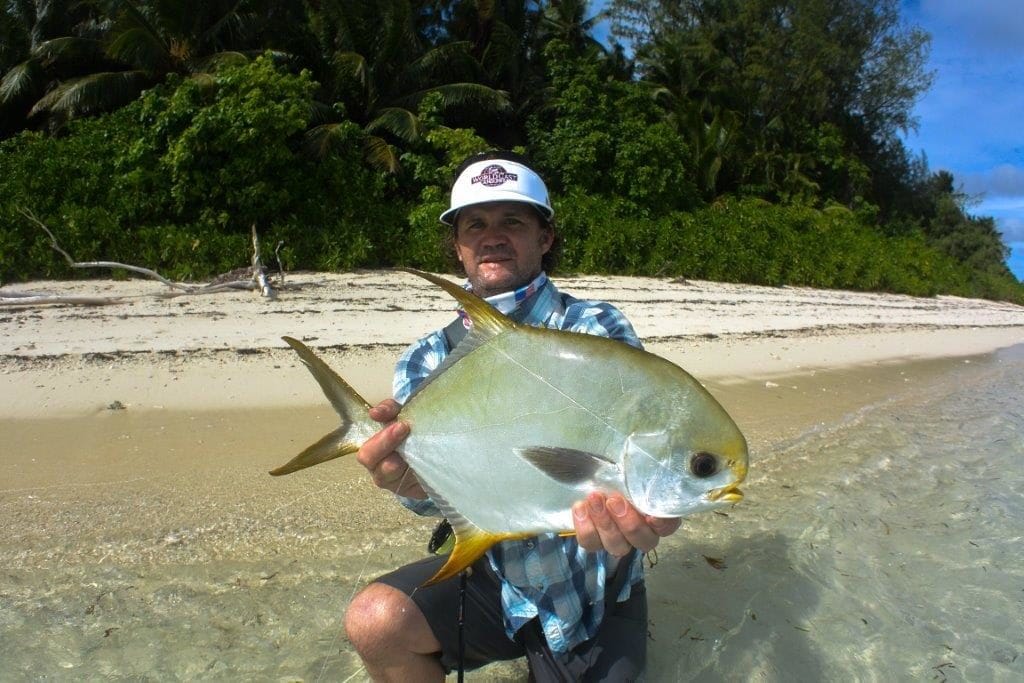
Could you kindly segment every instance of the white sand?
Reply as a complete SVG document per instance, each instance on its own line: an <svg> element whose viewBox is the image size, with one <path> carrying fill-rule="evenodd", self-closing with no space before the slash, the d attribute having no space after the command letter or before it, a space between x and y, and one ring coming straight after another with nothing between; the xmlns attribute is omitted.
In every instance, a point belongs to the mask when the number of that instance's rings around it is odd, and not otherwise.
<svg viewBox="0 0 1024 683"><path fill-rule="evenodd" d="M37 282L7 286L3 292L42 292L125 297L121 303L97 308L65 305L0 308L0 417L49 417L97 412L113 402L144 409L259 407L323 403L319 391L280 337L290 334L323 351L329 362L372 402L389 394L391 366L406 344L452 319L453 302L443 291L409 274L385 270L348 273L300 273L287 276L287 286L274 301L243 291L162 299L166 288L152 280ZM700 379L723 381L763 379L830 368L915 359L973 355L1024 342L1024 306L955 297L923 298L787 287L779 288L646 278L589 276L555 279L561 289L580 297L611 301L629 317L649 350L674 360Z"/></svg>

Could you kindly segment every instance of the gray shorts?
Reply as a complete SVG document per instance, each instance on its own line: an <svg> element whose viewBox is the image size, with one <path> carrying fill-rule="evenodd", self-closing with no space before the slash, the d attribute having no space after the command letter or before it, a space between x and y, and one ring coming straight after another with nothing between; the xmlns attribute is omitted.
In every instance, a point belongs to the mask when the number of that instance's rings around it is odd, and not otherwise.
<svg viewBox="0 0 1024 683"><path fill-rule="evenodd" d="M645 664L647 637L647 607L645 586L641 581L633 586L629 600L608 606L603 622L596 636L565 654L554 654L548 647L538 620L531 620L517 632L514 641L506 635L503 619L500 581L485 557L475 563L466 583L464 621L464 669L468 671L492 662L528 657L532 681L642 681ZM446 560L446 556L433 556L398 569L375 580L400 590L411 598L424 615L442 648L438 658L446 673L457 669L459 661L459 639L458 618L460 579L456 577L425 588L417 588L437 572ZM612 581L611 594L615 594L622 581ZM621 571L628 571L629 561L623 559Z"/></svg>

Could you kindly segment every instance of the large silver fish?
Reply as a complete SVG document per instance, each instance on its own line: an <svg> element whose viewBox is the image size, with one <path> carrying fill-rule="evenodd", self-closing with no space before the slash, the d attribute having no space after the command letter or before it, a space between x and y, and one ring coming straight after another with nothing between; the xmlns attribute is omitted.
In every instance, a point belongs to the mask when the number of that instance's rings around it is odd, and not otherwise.
<svg viewBox="0 0 1024 683"><path fill-rule="evenodd" d="M571 506L592 491L620 493L642 513L660 517L680 517L738 502L743 494L737 487L747 474L748 456L745 437L719 403L690 374L663 358L607 338L516 324L479 298L444 278L409 270L439 286L459 301L473 323L468 335L402 407L400 418L412 427L400 450L421 484L452 524L457 542L447 562L428 584L453 576L471 564L495 543L550 532L573 534ZM381 426L367 417L368 403L300 341L285 337L312 373L343 420L340 427L270 474L282 475L353 452Z"/></svg>

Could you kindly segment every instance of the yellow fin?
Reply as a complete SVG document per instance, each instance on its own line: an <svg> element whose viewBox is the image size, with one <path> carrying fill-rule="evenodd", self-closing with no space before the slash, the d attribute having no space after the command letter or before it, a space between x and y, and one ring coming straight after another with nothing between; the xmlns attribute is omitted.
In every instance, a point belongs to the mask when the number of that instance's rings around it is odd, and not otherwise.
<svg viewBox="0 0 1024 683"><path fill-rule="evenodd" d="M510 540L520 540L536 535L532 533L516 532L490 533L475 527L470 527L455 532L456 538L455 545L445 564L436 574L423 584L424 587L438 583L456 575L479 559L489 548L500 542Z"/></svg>
<svg viewBox="0 0 1024 683"><path fill-rule="evenodd" d="M488 337L495 336L505 331L516 327L515 323L481 298L464 289L460 286L448 280L429 273L409 268L398 269L418 276L442 288L454 298L466 312L473 324L474 329Z"/></svg>
<svg viewBox="0 0 1024 683"><path fill-rule="evenodd" d="M357 453L359 445L345 440L348 429L344 426L328 434L283 465L271 471L270 475L277 476L284 475L346 455Z"/></svg>

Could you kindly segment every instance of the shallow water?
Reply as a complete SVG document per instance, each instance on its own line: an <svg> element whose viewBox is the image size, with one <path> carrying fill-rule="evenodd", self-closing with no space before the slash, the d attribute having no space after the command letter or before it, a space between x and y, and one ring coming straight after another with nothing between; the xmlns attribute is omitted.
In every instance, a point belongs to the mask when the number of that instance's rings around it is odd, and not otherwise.
<svg viewBox="0 0 1024 683"><path fill-rule="evenodd" d="M659 549L660 561L648 575L651 606L649 680L1020 680L1024 675L1024 380L1024 347L973 360L824 373L774 382L712 387L749 434L753 462L745 501L726 513L693 518ZM111 411L73 420L0 420L0 525L0 680L187 679L360 680L364 677L341 632L341 616L355 590L373 576L420 555L429 524L409 516L364 480L354 462L340 462L276 480L264 473L334 425L326 409L193 414ZM471 680L522 679L522 667L503 665L478 672Z"/></svg>
<svg viewBox="0 0 1024 683"><path fill-rule="evenodd" d="M650 576L654 641L650 666L653 680L1024 680L1024 391L1024 348L1018 347L978 361L953 367L947 372L777 445L753 466L746 500L724 516L694 518L684 536L664 544L677 549ZM705 557L726 566L716 570Z"/></svg>

